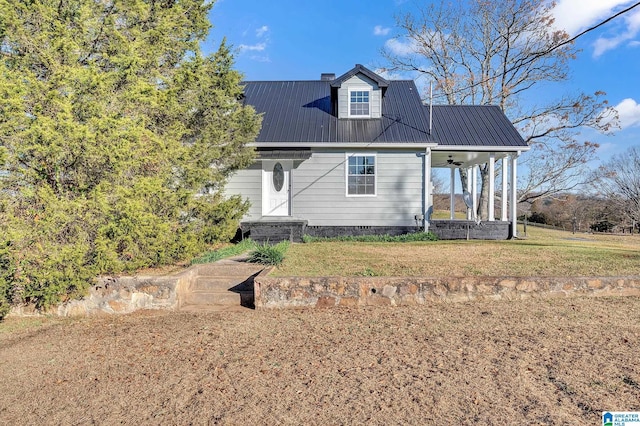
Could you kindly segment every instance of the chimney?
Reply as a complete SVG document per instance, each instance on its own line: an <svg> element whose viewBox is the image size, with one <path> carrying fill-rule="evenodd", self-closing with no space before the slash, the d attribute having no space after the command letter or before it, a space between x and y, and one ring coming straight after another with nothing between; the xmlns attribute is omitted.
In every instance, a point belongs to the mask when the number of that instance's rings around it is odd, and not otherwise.
<svg viewBox="0 0 640 426"><path fill-rule="evenodd" d="M321 76L321 81L331 81L335 80L336 77L335 73L322 73Z"/></svg>

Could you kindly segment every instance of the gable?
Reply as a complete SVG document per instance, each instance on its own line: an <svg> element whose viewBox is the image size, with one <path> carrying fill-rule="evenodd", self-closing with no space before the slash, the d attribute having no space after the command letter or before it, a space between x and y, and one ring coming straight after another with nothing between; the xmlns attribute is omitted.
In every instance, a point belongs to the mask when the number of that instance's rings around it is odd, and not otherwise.
<svg viewBox="0 0 640 426"><path fill-rule="evenodd" d="M382 117L382 98L383 96L382 89L377 82L369 78L362 73L358 73L344 81L337 90L337 115L339 119L354 118L354 119L365 118L376 119ZM352 104L352 100L362 98L361 94L366 94L368 113L359 115L352 114L353 110L358 108Z"/></svg>

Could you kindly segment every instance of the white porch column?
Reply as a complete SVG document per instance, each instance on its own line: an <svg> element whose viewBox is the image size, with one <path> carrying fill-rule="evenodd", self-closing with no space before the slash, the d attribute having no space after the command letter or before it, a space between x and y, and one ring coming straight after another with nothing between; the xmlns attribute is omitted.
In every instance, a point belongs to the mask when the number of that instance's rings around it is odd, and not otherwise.
<svg viewBox="0 0 640 426"><path fill-rule="evenodd" d="M501 221L508 221L509 216L508 213L507 201L508 199L508 183L507 179L508 175L508 162L507 157L503 157L502 162L502 194L501 217Z"/></svg>
<svg viewBox="0 0 640 426"><path fill-rule="evenodd" d="M450 219L453 220L455 219L455 173L456 169L455 168L451 168L450 190Z"/></svg>
<svg viewBox="0 0 640 426"><path fill-rule="evenodd" d="M477 178L478 174L479 166L475 165L472 168L472 189L473 219L477 218L478 201L477 186Z"/></svg>
<svg viewBox="0 0 640 426"><path fill-rule="evenodd" d="M489 153L489 169L488 173L489 175L488 208L488 221L495 221L495 153Z"/></svg>
<svg viewBox="0 0 640 426"><path fill-rule="evenodd" d="M467 170L467 176L466 189L469 194L472 194L472 181L473 167L468 167ZM472 208L467 208L467 220L472 220L473 216Z"/></svg>
<svg viewBox="0 0 640 426"><path fill-rule="evenodd" d="M426 147L424 158L424 185L423 192L424 208L423 212L424 216L423 221L424 228L424 232L428 232L430 223L431 215L433 209L432 206L431 181L431 149Z"/></svg>
<svg viewBox="0 0 640 426"><path fill-rule="evenodd" d="M512 230L512 237L515 238L517 237L517 157L519 156L519 152L512 154L510 159L511 165L511 169L510 202L510 214Z"/></svg>

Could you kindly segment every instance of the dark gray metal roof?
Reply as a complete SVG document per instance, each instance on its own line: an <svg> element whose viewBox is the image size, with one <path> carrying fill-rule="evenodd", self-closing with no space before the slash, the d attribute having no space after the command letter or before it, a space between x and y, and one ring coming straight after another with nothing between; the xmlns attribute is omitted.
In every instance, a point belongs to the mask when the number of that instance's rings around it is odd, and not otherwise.
<svg viewBox="0 0 640 426"><path fill-rule="evenodd" d="M378 119L338 119L333 112L335 108L332 98L332 85L335 81L254 81L244 82L244 104L251 105L263 116L262 127L256 143L299 143L301 147L311 143L437 143L442 146L477 147L506 147L527 146L512 124L497 106L433 106L433 131L429 133L429 107L423 104L413 81L389 81L382 102L383 117Z"/></svg>
<svg viewBox="0 0 640 426"><path fill-rule="evenodd" d="M502 147L526 147L527 145L517 130L498 106L491 106L455 105L451 106L439 105L433 105L433 128L432 135L439 146L478 146L487 147L491 146ZM429 106L424 106L425 114L429 115Z"/></svg>
<svg viewBox="0 0 640 426"><path fill-rule="evenodd" d="M262 128L256 142L272 142L329 143L333 142L350 143L366 142L381 143L423 143L432 141L428 134L428 117L424 113L422 104L413 81L391 81L382 102L383 117L379 119L338 119L332 112L331 81L268 81L266 82L245 82L245 104L252 105L258 113L263 114Z"/></svg>

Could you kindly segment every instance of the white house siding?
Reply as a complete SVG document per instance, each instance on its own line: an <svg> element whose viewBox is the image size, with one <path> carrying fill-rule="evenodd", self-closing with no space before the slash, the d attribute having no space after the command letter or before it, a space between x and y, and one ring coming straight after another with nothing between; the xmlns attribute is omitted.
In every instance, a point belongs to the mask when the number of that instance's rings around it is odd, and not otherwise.
<svg viewBox="0 0 640 426"><path fill-rule="evenodd" d="M292 209L294 217L308 220L308 226L416 226L415 215L420 214L422 209L422 168L423 158L414 152L393 151L389 152L371 150L357 151L352 153L376 153L377 193L376 197L346 197L346 189L345 152L314 152L311 158L301 163L292 173Z"/></svg>
<svg viewBox="0 0 640 426"><path fill-rule="evenodd" d="M310 158L301 162L296 161L291 176L292 181L291 202L292 218L308 220L308 226L416 226L415 216L422 213L423 156L415 151L352 150L356 154L376 154L377 196L346 197L346 188L345 151L314 151ZM262 180L261 162L259 161L247 169L238 171L230 179L226 187L226 195L238 194L251 202L250 210L243 220L259 220L262 216Z"/></svg>
<svg viewBox="0 0 640 426"><path fill-rule="evenodd" d="M262 169L261 162L258 161L246 169L240 170L231 176L225 188L225 192L227 196L237 195L241 195L243 199L249 199L251 205L245 219L252 220L256 220L260 218L262 213Z"/></svg>
<svg viewBox="0 0 640 426"><path fill-rule="evenodd" d="M345 81L338 90L338 118L349 118L349 90L371 90L370 99L370 118L381 118L381 106L382 102L381 91L376 82L362 75L358 74Z"/></svg>

